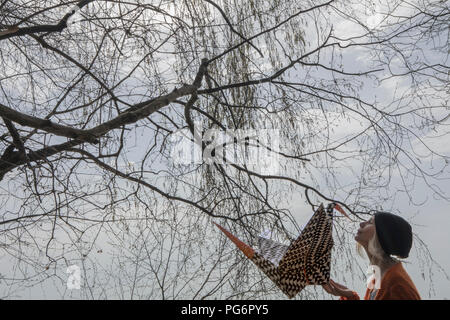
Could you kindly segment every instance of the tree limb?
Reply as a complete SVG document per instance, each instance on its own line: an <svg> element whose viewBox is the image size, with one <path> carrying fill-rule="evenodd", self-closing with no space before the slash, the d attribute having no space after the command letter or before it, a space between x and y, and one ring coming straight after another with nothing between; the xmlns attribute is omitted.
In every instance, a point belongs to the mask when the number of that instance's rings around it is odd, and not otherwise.
<svg viewBox="0 0 450 320"><path fill-rule="evenodd" d="M22 36L32 34L47 32L47 33L52 32L60 32L64 30L67 26L67 20L78 11L74 8L73 10L69 12L60 20L58 24L54 25L41 25L29 27L20 28L17 26L12 26L5 31L0 32L0 41L3 40L14 37ZM95 0L82 0L75 5L79 8L78 10L82 8Z"/></svg>
<svg viewBox="0 0 450 320"><path fill-rule="evenodd" d="M20 112L14 110L0 103L0 116L6 119L17 123L23 126L30 127L41 130L61 136L74 139L81 140L95 144L99 142L97 138L93 135L84 130L82 130L54 123L54 122L36 117L30 116Z"/></svg>

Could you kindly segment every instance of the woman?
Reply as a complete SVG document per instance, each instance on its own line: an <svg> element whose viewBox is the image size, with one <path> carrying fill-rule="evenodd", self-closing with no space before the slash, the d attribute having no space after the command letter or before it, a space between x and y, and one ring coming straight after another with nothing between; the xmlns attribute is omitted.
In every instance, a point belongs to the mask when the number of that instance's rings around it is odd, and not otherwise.
<svg viewBox="0 0 450 320"><path fill-rule="evenodd" d="M402 258L407 258L409 254L412 244L412 230L410 224L402 218L390 213L378 212L369 220L361 223L355 239L365 250L372 266L376 266L379 273L380 282L367 288L364 300L419 300L421 299L416 287L402 265L402 263L391 256L392 255ZM336 296L341 296L340 300L360 300L358 294L342 285L337 283L330 279L328 284L322 286L329 293Z"/></svg>

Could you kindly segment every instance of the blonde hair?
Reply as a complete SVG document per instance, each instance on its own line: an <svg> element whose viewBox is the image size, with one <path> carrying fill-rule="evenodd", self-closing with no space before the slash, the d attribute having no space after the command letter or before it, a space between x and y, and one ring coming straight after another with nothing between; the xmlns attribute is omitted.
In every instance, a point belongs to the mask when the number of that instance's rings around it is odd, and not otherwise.
<svg viewBox="0 0 450 320"><path fill-rule="evenodd" d="M378 240L378 238L376 232L374 232L374 234L372 238L368 241L368 253L370 254L381 261L385 260L390 257L389 256L389 255L385 253Z"/></svg>
<svg viewBox="0 0 450 320"><path fill-rule="evenodd" d="M389 260L397 262L398 260L395 258L386 253L381 246L378 240L378 238L376 232L375 232L372 238L368 241L368 245L366 255L367 257L367 254L372 256L377 260L381 262L383 261L387 261ZM364 258L365 257L363 253L363 247L361 244L357 243L356 248L357 252L360 256Z"/></svg>
<svg viewBox="0 0 450 320"><path fill-rule="evenodd" d="M367 253L377 258L378 259L383 260L387 258L387 255L382 248L378 240L376 233L375 232L373 236L368 242ZM357 242L356 246L356 250L359 256L363 257L364 259L367 255L364 254L365 250L363 250L363 246L361 244Z"/></svg>
<svg viewBox="0 0 450 320"><path fill-rule="evenodd" d="M359 243L357 241L356 246L356 250L359 256L363 258L365 258L366 257L364 253L363 246Z"/></svg>

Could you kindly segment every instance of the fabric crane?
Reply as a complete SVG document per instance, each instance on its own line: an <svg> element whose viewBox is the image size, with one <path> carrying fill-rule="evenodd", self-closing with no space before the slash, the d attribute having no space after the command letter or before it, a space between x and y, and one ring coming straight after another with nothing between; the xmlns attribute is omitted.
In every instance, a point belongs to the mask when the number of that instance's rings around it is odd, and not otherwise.
<svg viewBox="0 0 450 320"><path fill-rule="evenodd" d="M322 203L318 208L300 234L299 237L288 246L276 242L269 239L259 238L259 250L255 250L235 236L225 228L216 223L216 226L252 261L269 277L288 298L292 298L300 292L307 285L319 285L328 283L330 278L331 251L334 244L332 236L332 227L333 209L336 209L348 217L339 205L335 203L332 203L325 209Z"/></svg>

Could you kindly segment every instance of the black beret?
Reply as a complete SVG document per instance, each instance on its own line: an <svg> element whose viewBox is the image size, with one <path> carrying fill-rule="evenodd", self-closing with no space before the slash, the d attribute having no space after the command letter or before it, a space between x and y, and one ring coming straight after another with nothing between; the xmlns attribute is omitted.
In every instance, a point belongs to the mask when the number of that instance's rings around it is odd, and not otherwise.
<svg viewBox="0 0 450 320"><path fill-rule="evenodd" d="M374 216L376 231L379 242L385 253L403 258L407 258L412 246L412 227L406 220L399 216L385 212L376 212Z"/></svg>

